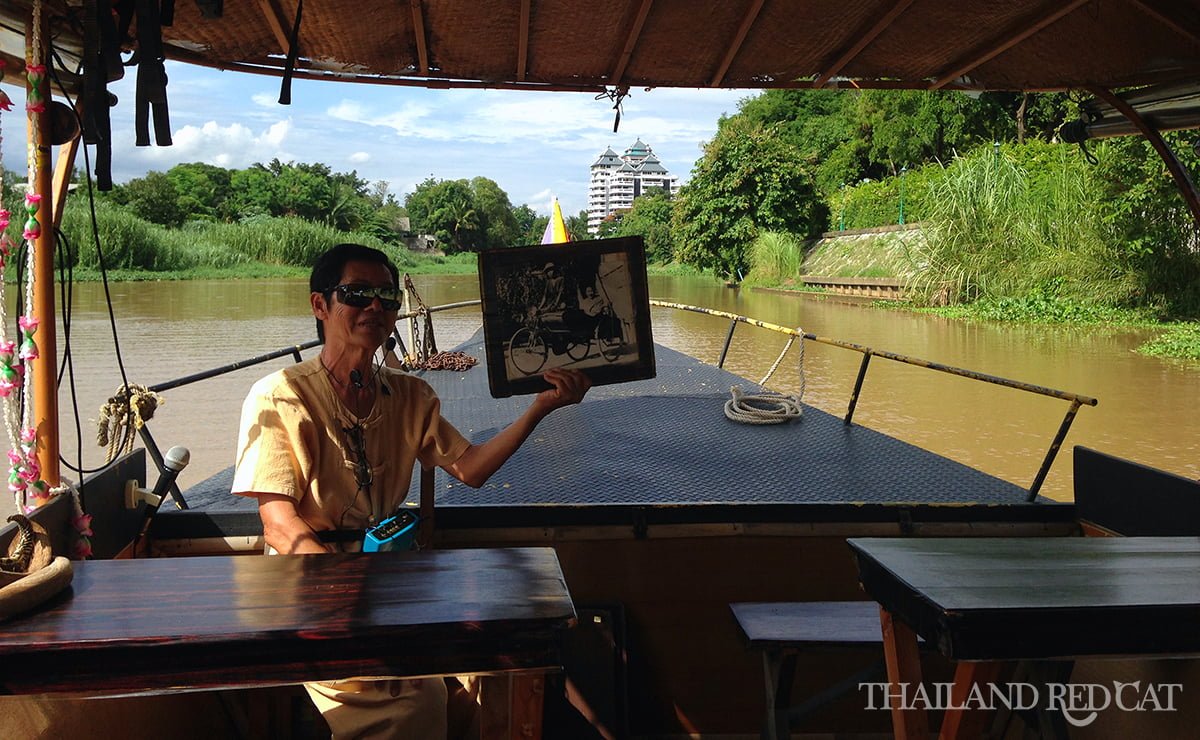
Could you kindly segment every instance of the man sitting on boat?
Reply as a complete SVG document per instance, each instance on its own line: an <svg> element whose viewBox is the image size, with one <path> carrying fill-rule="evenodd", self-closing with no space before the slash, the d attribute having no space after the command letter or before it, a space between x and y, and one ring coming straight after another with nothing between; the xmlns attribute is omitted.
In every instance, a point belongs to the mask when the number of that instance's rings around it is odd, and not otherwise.
<svg viewBox="0 0 1200 740"><path fill-rule="evenodd" d="M289 555L360 549L361 531L390 517L406 498L415 461L442 468L469 486L480 487L523 443L539 421L557 408L581 402L591 382L579 371L556 368L543 373L553 388L538 394L519 418L487 442L472 444L441 416L439 399L425 381L373 362L373 357L393 330L399 307L398 270L382 251L355 244L338 244L318 258L310 277L310 303L323 347L319 356L264 377L253 386L243 406L233 494L257 497L266 541L270 550ZM306 684L307 690L337 738L446 738L446 691L442 679L352 680ZM359 530L354 542L330 542L329 532Z"/></svg>

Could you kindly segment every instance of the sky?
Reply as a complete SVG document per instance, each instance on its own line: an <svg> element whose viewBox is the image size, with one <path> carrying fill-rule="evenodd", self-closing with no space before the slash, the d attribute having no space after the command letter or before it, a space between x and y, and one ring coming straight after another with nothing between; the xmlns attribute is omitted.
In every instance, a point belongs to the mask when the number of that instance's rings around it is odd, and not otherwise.
<svg viewBox="0 0 1200 740"><path fill-rule="evenodd" d="M685 182L722 115L736 113L738 101L755 93L743 90L633 89L624 103L619 131L614 134L612 101L595 99L593 94L484 90L446 90L294 80L291 106L278 105L280 79L168 62L168 102L174 146L134 147L134 70L109 88L119 99L113 111L113 178L119 183L184 162L202 162L234 169L272 160L324 163L338 173L353 170L370 182L385 180L398 200L426 178L455 179L483 176L496 180L516 206L524 202L543 215L547 213L556 195L566 216L585 209L590 164L609 146L620 154L640 137L671 172ZM14 101L13 111L0 116L3 162L8 169L25 172L24 89L7 83L3 88Z"/></svg>

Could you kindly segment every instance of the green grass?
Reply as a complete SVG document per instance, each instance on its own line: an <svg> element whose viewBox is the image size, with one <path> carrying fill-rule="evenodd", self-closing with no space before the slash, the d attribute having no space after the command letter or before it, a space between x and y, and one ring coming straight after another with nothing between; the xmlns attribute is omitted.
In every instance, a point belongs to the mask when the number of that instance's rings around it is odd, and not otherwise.
<svg viewBox="0 0 1200 740"><path fill-rule="evenodd" d="M1101 304L1080 302L1055 296L1037 295L1015 298L981 299L973 303L920 309L920 310L949 318L1032 324L1100 324L1134 326L1156 325L1154 318L1149 311L1113 307Z"/></svg>
<svg viewBox="0 0 1200 740"><path fill-rule="evenodd" d="M702 270L696 267L677 262L669 263L647 263L647 273L651 275L666 276L679 276L684 277L707 276L717 280L723 280L710 271Z"/></svg>
<svg viewBox="0 0 1200 740"><path fill-rule="evenodd" d="M918 261L925 250L925 235L920 229L888 232L846 235L815 241L805 259L802 268L803 274L833 277L871 277L909 279L918 274L920 267Z"/></svg>
<svg viewBox="0 0 1200 740"><path fill-rule="evenodd" d="M1164 333L1140 346L1137 350L1139 353L1151 356L1176 358L1200 361L1200 322L1185 322L1167 326Z"/></svg>
<svg viewBox="0 0 1200 740"><path fill-rule="evenodd" d="M790 281L794 281L800 276L800 267L803 260L803 251L801 242L793 235L785 232L766 231L761 233L750 246L748 256L751 268L745 282L754 285L777 285Z"/></svg>

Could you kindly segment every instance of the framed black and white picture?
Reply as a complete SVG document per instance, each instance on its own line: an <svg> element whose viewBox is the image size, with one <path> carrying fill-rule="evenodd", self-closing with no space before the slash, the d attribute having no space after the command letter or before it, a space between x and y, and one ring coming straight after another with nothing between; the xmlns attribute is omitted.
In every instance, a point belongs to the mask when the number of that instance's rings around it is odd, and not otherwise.
<svg viewBox="0 0 1200 740"><path fill-rule="evenodd" d="M551 387L541 376L548 368L563 367L585 371L595 385L655 377L655 370L643 242L640 236L488 250L479 254L479 271L489 383L494 398L538 392Z"/></svg>

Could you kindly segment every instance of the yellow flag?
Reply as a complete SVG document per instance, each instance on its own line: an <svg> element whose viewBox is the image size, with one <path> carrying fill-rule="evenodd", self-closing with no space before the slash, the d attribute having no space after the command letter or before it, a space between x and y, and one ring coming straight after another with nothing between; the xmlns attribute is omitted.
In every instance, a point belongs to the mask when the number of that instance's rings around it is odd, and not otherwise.
<svg viewBox="0 0 1200 740"><path fill-rule="evenodd" d="M543 235L541 244L549 244L566 243L570 241L557 197L555 197L553 202L551 215Z"/></svg>

